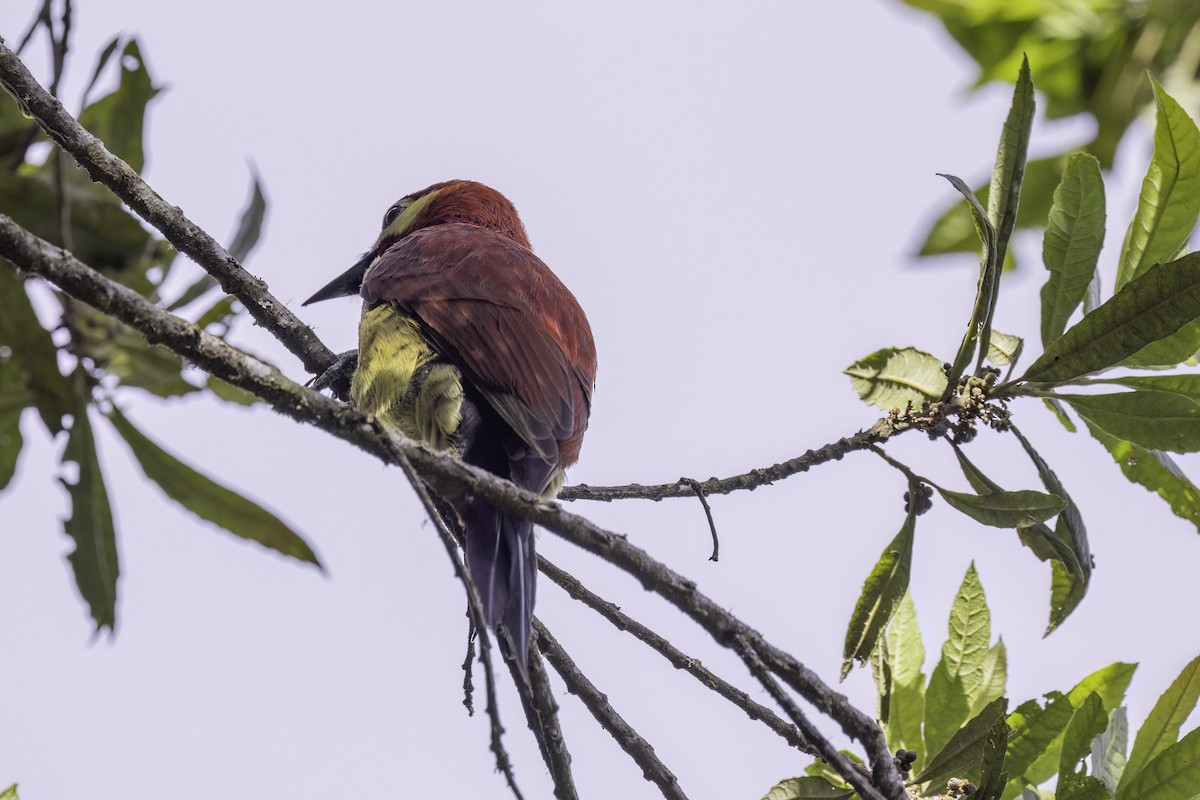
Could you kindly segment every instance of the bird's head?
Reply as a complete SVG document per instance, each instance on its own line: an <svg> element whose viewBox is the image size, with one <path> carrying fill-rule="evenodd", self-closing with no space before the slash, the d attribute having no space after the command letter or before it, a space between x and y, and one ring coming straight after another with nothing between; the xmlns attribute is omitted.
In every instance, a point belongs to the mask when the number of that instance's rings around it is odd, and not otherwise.
<svg viewBox="0 0 1200 800"><path fill-rule="evenodd" d="M402 198L389 207L383 218L382 230L372 248L352 267L303 303L305 305L328 299L358 294L366 273L379 257L393 245L417 230L443 224L464 223L492 230L515 241L523 247L530 249L528 237L513 204L499 192L481 183L465 180L453 180L436 184Z"/></svg>

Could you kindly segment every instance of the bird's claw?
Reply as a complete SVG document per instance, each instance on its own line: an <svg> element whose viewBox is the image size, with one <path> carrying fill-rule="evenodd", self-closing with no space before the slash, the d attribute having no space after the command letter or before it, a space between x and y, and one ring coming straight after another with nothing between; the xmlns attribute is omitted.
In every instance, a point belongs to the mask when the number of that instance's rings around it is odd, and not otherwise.
<svg viewBox="0 0 1200 800"><path fill-rule="evenodd" d="M336 397L344 401L349 399L351 382L358 365L358 350L352 350L340 354L335 362L323 373L310 381L309 385L316 391L321 391L327 389Z"/></svg>

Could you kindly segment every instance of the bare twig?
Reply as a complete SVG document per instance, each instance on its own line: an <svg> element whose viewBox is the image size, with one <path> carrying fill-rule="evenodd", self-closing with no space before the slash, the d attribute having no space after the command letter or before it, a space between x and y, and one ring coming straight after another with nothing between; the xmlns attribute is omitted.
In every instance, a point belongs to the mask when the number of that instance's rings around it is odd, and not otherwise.
<svg viewBox="0 0 1200 800"><path fill-rule="evenodd" d="M539 569L571 596L596 611L618 629L629 633L665 658L675 667L684 671L746 713L750 719L762 722L792 746L810 755L821 756L815 748L806 742L796 727L782 719L770 709L756 702L745 692L711 672L701 662L678 649L662 636L626 614L614 604L588 590L580 581L539 554Z"/></svg>
<svg viewBox="0 0 1200 800"><path fill-rule="evenodd" d="M534 629L540 647L546 658L563 680L571 693L578 696L594 717L643 771L644 777L655 784L664 797L670 800L687 800L674 775L658 758L653 749L610 705L606 695L599 691L578 668L570 657L540 620L534 619Z"/></svg>
<svg viewBox="0 0 1200 800"><path fill-rule="evenodd" d="M712 538L713 550L708 560L715 562L719 561L719 539L712 512L704 491L699 482L692 479L686 479L692 487L704 510Z"/></svg>
<svg viewBox="0 0 1200 800"><path fill-rule="evenodd" d="M464 673L463 684L464 699L463 704L470 716L474 716L474 705L473 698L474 692L472 663L475 657L475 632L474 621L468 608L467 614L468 622L467 651L462 667Z"/></svg>
<svg viewBox="0 0 1200 800"><path fill-rule="evenodd" d="M571 768L572 758L566 744L558 717L559 706L554 697L545 666L540 653L534 653L528 660L529 691L524 691L525 683L515 659L511 655L505 659L515 684L521 689L519 693L530 728L534 734L554 784L554 795L557 800L579 800Z"/></svg>
<svg viewBox="0 0 1200 800"><path fill-rule="evenodd" d="M176 249L188 256L215 278L225 292L234 296L244 305L256 322L270 332L299 359L310 373L319 374L335 362L336 357L301 320L269 292L266 283L246 272L223 246L187 218L179 208L171 205L146 184L131 167L108 151L101 141L81 126L50 93L40 86L17 56L0 39L0 84L13 96L24 111L36 120L40 128L96 180L106 186L149 224L160 231Z"/></svg>

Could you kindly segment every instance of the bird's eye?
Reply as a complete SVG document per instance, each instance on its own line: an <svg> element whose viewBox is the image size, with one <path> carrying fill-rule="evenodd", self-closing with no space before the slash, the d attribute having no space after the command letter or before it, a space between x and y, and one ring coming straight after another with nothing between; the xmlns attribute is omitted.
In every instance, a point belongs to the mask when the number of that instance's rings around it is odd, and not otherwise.
<svg viewBox="0 0 1200 800"><path fill-rule="evenodd" d="M396 220L406 207L406 204L397 204L388 209L383 220L383 229L387 228Z"/></svg>

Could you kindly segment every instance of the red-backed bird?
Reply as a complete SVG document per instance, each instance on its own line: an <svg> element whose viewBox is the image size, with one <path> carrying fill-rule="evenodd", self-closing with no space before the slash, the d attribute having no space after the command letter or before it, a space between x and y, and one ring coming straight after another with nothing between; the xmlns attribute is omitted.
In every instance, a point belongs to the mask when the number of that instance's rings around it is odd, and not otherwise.
<svg viewBox="0 0 1200 800"><path fill-rule="evenodd" d="M596 352L588 319L572 294L532 251L515 207L500 193L477 182L457 180L437 184L403 198L388 209L378 241L354 266L304 303L361 293L364 300L356 368L351 380L350 397L360 410L434 448L455 450L465 460L535 493L554 496L562 486L563 470L576 462L588 420L596 370ZM480 594L487 623L508 633L523 674L526 670L537 566L532 525L471 497L462 511L468 571Z"/></svg>

